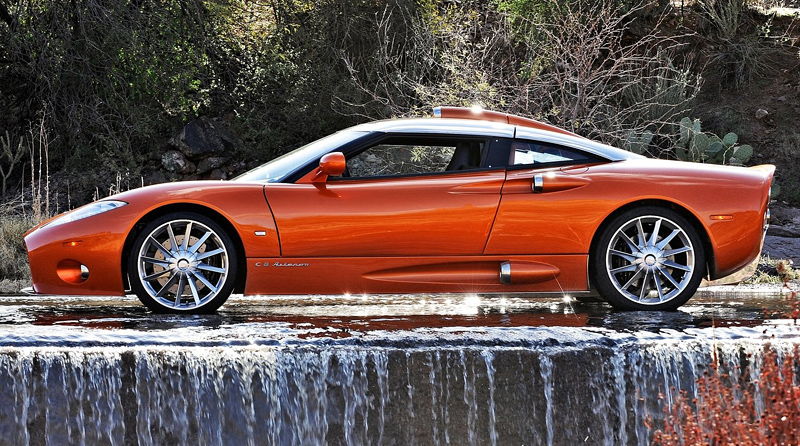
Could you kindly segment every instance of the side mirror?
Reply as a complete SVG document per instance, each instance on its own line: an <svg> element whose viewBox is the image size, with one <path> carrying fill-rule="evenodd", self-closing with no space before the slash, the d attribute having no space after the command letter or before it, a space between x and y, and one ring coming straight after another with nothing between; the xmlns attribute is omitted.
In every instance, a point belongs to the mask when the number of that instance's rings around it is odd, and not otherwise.
<svg viewBox="0 0 800 446"><path fill-rule="evenodd" d="M338 176L343 174L346 169L346 160L342 152L332 152L323 156L320 160L318 172L316 176L312 181L315 182L325 182L329 176Z"/></svg>

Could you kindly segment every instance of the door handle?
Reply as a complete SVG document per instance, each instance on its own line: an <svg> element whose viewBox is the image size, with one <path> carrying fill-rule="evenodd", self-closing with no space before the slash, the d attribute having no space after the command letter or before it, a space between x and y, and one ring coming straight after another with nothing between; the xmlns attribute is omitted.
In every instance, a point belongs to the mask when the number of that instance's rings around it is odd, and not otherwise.
<svg viewBox="0 0 800 446"><path fill-rule="evenodd" d="M536 194L563 191L582 187L588 185L592 180L574 175L568 175L558 174L552 171L542 174L535 174L533 178L531 186L532 192Z"/></svg>

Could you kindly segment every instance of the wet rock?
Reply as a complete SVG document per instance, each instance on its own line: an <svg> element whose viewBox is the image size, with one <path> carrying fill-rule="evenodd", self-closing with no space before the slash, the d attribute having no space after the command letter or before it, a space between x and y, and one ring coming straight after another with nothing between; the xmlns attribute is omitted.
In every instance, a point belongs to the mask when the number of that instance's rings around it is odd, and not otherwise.
<svg viewBox="0 0 800 446"><path fill-rule="evenodd" d="M194 172L196 168L194 164L189 161L184 155L184 154L176 150L169 150L162 155L161 160L162 165L167 171L184 174Z"/></svg>
<svg viewBox="0 0 800 446"><path fill-rule="evenodd" d="M224 157L213 156L206 158L202 159L198 164L197 169L197 173L205 173L213 170L218 169L225 165L228 159Z"/></svg>
<svg viewBox="0 0 800 446"><path fill-rule="evenodd" d="M206 117L201 117L188 123L178 134L174 136L170 142L172 146L178 149L189 158L195 159L223 153L229 147L233 145L234 139L232 134L225 124Z"/></svg>
<svg viewBox="0 0 800 446"><path fill-rule="evenodd" d="M759 108L756 112L755 114L755 118L759 120L761 120L769 115L769 113L767 110Z"/></svg>

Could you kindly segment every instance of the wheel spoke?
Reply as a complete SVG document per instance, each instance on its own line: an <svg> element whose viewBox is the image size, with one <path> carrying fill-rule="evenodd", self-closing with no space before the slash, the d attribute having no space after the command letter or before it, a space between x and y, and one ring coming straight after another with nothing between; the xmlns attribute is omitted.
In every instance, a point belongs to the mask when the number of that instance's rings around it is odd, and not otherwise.
<svg viewBox="0 0 800 446"><path fill-rule="evenodd" d="M639 247L623 232L620 232L620 235L623 241L627 244L632 253L638 252L640 251Z"/></svg>
<svg viewBox="0 0 800 446"><path fill-rule="evenodd" d="M658 269L659 273L669 281L676 289L680 288L680 286L678 283L672 276L668 271L661 267L658 267Z"/></svg>
<svg viewBox="0 0 800 446"><path fill-rule="evenodd" d="M218 248L213 250L202 253L196 256L197 261L198 260L202 260L215 255L219 254L224 253L224 249L220 248Z"/></svg>
<svg viewBox="0 0 800 446"><path fill-rule="evenodd" d="M182 242L182 251L186 251L188 249L191 233L193 222L189 221L187 225L185 234L184 238Z"/></svg>
<svg viewBox="0 0 800 446"><path fill-rule="evenodd" d="M188 249L189 254L190 253L195 253L206 241L212 234L212 232L208 231L204 233L204 234L192 247Z"/></svg>
<svg viewBox="0 0 800 446"><path fill-rule="evenodd" d="M164 270L157 272L154 273L142 278L142 280L147 281L149 281L157 278L163 276L163 275L171 272L172 271L168 269L164 269Z"/></svg>
<svg viewBox="0 0 800 446"><path fill-rule="evenodd" d="M200 271L195 271L194 274L203 284L211 290L214 295L218 290L218 288L212 285L204 276Z"/></svg>
<svg viewBox="0 0 800 446"><path fill-rule="evenodd" d="M660 250L664 248L667 244L668 245L671 240L681 232L681 230L676 228L666 237L660 241L656 247L656 248Z"/></svg>
<svg viewBox="0 0 800 446"><path fill-rule="evenodd" d="M143 256L141 257L140 258L140 262L141 261L152 264L161 266L166 268L170 266L170 262L166 260L161 260L149 257Z"/></svg>
<svg viewBox="0 0 800 446"><path fill-rule="evenodd" d="M167 223L167 230L171 247L172 255L177 252L177 243L176 238L173 231L171 223Z"/></svg>
<svg viewBox="0 0 800 446"><path fill-rule="evenodd" d="M643 301L645 298L648 290L647 287L648 279L650 275L650 271L646 269L645 270L645 275L642 281L641 288L639 296L639 301Z"/></svg>
<svg viewBox="0 0 800 446"><path fill-rule="evenodd" d="M199 269L205 271L213 272L221 274L225 274L227 271L226 269L209 265L201 262L197 265L197 269Z"/></svg>
<svg viewBox="0 0 800 446"><path fill-rule="evenodd" d="M615 255L621 257L629 262L633 263L636 259L636 257L632 254L617 250L613 249L609 252L613 255Z"/></svg>
<svg viewBox="0 0 800 446"><path fill-rule="evenodd" d="M692 248L688 246L684 246L679 248L668 250L663 253L663 257L671 257L678 254L685 252L692 251Z"/></svg>
<svg viewBox="0 0 800 446"><path fill-rule="evenodd" d="M190 277L188 277L188 283L193 297L196 305L200 305L201 302L195 281ZM193 275L193 273L189 272L189 275Z"/></svg>
<svg viewBox="0 0 800 446"><path fill-rule="evenodd" d="M178 276L178 274L173 274L169 279L156 294L155 296L158 297L162 297L163 293L169 289L175 282L175 280Z"/></svg>
<svg viewBox="0 0 800 446"><path fill-rule="evenodd" d="M653 280L658 294L659 302L663 302L664 298L663 292L661 284L661 281L655 271L653 273Z"/></svg>
<svg viewBox="0 0 800 446"><path fill-rule="evenodd" d="M664 266L688 272L692 272L692 268L689 267L685 265L682 265L672 261L667 260L663 262L662 262Z"/></svg>
<svg viewBox="0 0 800 446"><path fill-rule="evenodd" d="M185 285L185 275L181 273L178 273L179 277L178 286L176 293L175 298L173 305L174 307L178 307L180 304L181 299Z"/></svg>
<svg viewBox="0 0 800 446"><path fill-rule="evenodd" d="M655 222L653 231L651 235L650 240L648 244L650 246L655 246L658 238L658 236L663 219L659 218Z"/></svg>
<svg viewBox="0 0 800 446"><path fill-rule="evenodd" d="M157 240L151 235L149 238L150 243L154 244L156 248L164 254L167 258L171 258L173 257L173 253L168 250Z"/></svg>
<svg viewBox="0 0 800 446"><path fill-rule="evenodd" d="M644 270L643 269L639 269L628 281L625 285L622 286L622 290L627 290L637 279Z"/></svg>
<svg viewBox="0 0 800 446"><path fill-rule="evenodd" d="M642 224L642 218L638 218L636 222L637 236L639 244L639 250L641 250L645 248L646 244L644 230Z"/></svg>
<svg viewBox="0 0 800 446"><path fill-rule="evenodd" d="M630 264L628 265L610 270L610 273L614 275L624 272L631 272L636 271L639 267L638 265L634 264Z"/></svg>

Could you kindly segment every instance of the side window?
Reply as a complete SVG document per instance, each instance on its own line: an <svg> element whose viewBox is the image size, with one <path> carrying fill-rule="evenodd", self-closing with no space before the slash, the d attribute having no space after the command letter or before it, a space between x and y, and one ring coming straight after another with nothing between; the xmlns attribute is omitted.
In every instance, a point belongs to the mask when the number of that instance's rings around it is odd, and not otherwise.
<svg viewBox="0 0 800 446"><path fill-rule="evenodd" d="M347 160L347 173L351 177L368 177L425 174L441 172L473 169L480 168L484 142L475 140L441 139L429 139L409 140L392 139L384 141L380 144L370 147Z"/></svg>
<svg viewBox="0 0 800 446"><path fill-rule="evenodd" d="M576 150L554 145L544 143L515 141L512 146L510 165L529 165L557 163L562 164L566 164L582 162L590 162L596 160L596 158Z"/></svg>

